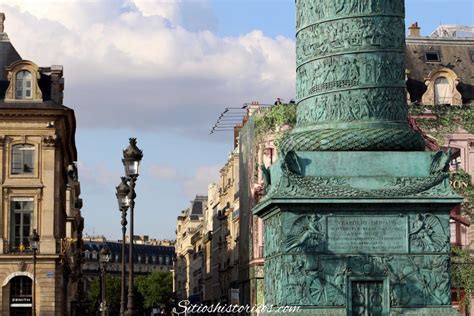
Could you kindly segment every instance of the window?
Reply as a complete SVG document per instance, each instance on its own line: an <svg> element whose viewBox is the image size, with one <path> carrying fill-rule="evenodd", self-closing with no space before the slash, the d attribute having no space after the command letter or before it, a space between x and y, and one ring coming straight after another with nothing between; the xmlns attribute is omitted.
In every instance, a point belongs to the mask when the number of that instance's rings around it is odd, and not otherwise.
<svg viewBox="0 0 474 316"><path fill-rule="evenodd" d="M32 99L32 74L28 71L24 70L23 70L16 72L16 89L15 98L18 99Z"/></svg>
<svg viewBox="0 0 474 316"><path fill-rule="evenodd" d="M11 224L12 232L11 236L12 242L12 249L22 251L29 248L30 243L29 239L31 232L32 219L33 209L33 198L13 198L11 202Z"/></svg>
<svg viewBox="0 0 474 316"><path fill-rule="evenodd" d="M439 77L435 80L434 93L434 100L436 105L441 104L451 104L452 97L452 93L451 93L449 80L445 77Z"/></svg>
<svg viewBox="0 0 474 316"><path fill-rule="evenodd" d="M440 62L440 58L439 53L438 51L429 51L425 53L425 57L427 62Z"/></svg>
<svg viewBox="0 0 474 316"><path fill-rule="evenodd" d="M31 297L32 295L32 281L33 280L28 277L24 276L18 276L13 278L10 282L10 296L13 297Z"/></svg>
<svg viewBox="0 0 474 316"><path fill-rule="evenodd" d="M32 174L34 171L34 158L35 148L33 145L23 144L13 145L12 150L12 156L11 171L12 175L25 174Z"/></svg>
<svg viewBox="0 0 474 316"><path fill-rule="evenodd" d="M470 51L471 62L474 62L474 51Z"/></svg>

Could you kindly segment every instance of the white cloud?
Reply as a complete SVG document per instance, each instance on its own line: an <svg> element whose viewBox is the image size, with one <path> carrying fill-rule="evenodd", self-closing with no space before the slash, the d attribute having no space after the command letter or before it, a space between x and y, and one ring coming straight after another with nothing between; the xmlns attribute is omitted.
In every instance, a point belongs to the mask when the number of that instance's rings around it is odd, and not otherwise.
<svg viewBox="0 0 474 316"><path fill-rule="evenodd" d="M154 165L149 168L149 171L150 175L159 179L166 180L176 180L178 176L178 172L177 171L174 167L166 166L160 166Z"/></svg>
<svg viewBox="0 0 474 316"><path fill-rule="evenodd" d="M208 185L215 182L218 178L218 172L221 166L217 165L209 165L211 166L204 165L196 168L193 174L184 174L173 167L153 165L148 169L148 173L153 177L157 179L171 181L177 184L187 196L193 196L196 194L207 194Z"/></svg>
<svg viewBox="0 0 474 316"><path fill-rule="evenodd" d="M5 30L22 57L44 66L63 63L65 71L65 104L76 109L79 127L122 127L146 129L174 129L186 132L209 129L216 117L224 107L254 100L273 101L276 97L291 98L294 94L294 40L285 37L271 38L258 31L250 32L239 37L220 37L212 32L213 11L209 1L104 0L100 1L68 0L43 1L31 0L0 0L0 4L6 15ZM197 9L200 14L189 14Z"/></svg>
<svg viewBox="0 0 474 316"><path fill-rule="evenodd" d="M120 181L120 174L112 170L104 163L91 164L87 164L82 161L78 161L79 181L87 184L91 190L100 190L103 188L109 188L118 185Z"/></svg>
<svg viewBox="0 0 474 316"><path fill-rule="evenodd" d="M216 182L218 176L218 172L221 166L215 165L213 166L204 166L198 167L193 175L189 178L184 181L184 187L185 191L188 195L203 194L207 195L207 189L209 184Z"/></svg>

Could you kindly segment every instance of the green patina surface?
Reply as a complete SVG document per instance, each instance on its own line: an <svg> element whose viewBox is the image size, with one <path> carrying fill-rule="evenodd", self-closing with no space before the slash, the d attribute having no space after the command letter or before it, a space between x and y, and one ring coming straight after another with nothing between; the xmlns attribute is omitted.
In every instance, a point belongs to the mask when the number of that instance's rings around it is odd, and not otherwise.
<svg viewBox="0 0 474 316"><path fill-rule="evenodd" d="M297 126L282 142L282 151L347 150L418 150L424 148L423 139L409 128L406 121L407 117L404 65L405 35L404 30L404 0L296 0L297 20L296 41L297 71L296 90L298 107L297 112Z"/></svg>
<svg viewBox="0 0 474 316"><path fill-rule="evenodd" d="M269 170L264 168L265 195L253 211L264 220L265 260L265 303L276 306L293 305L302 307L301 315L452 315L457 313L451 308L449 211L463 200L449 186L449 153L424 152L423 138L408 126L403 62L404 42L404 0L297 0L297 122L295 128L282 139L279 159Z"/></svg>

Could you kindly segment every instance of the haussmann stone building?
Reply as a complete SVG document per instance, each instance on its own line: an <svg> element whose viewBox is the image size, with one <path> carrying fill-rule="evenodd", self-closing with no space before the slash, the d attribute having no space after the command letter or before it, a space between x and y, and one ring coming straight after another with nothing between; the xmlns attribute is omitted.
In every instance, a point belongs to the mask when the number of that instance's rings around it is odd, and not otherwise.
<svg viewBox="0 0 474 316"><path fill-rule="evenodd" d="M4 14L0 15L0 189L0 315L31 315L34 301L36 306L36 315L79 315L78 304L83 298L80 265L81 259L81 237L83 225L80 209L82 205L76 165L77 157L75 138L76 121L73 110L63 105L63 93L64 83L62 66L40 67L33 62L22 58L13 46L3 28ZM33 298L33 259L30 238L34 229L40 235L36 267L36 296Z"/></svg>

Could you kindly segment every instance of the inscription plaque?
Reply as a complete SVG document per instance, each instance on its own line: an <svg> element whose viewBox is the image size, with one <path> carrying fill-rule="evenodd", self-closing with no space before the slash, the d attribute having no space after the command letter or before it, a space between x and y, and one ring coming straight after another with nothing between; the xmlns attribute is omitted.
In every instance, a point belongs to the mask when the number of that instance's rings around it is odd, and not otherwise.
<svg viewBox="0 0 474 316"><path fill-rule="evenodd" d="M408 251L407 232L407 218L396 216L391 217L383 216L372 216L368 217L356 216L333 216L328 218L328 251L339 253L359 253L404 252Z"/></svg>

